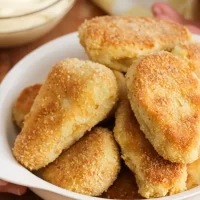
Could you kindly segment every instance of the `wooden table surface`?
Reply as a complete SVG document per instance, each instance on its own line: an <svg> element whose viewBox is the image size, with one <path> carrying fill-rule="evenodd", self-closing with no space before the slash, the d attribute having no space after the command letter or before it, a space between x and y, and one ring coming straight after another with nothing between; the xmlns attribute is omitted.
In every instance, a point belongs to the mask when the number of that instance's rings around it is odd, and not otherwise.
<svg viewBox="0 0 200 200"><path fill-rule="evenodd" d="M35 49L43 44L60 36L76 31L80 24L86 19L91 18L95 16L101 15L105 15L105 13L88 0L77 0L77 1L74 6L70 11L59 24L58 26L54 28L51 32L42 38L30 44L19 47L12 48L6 49L0 49L0 81L1 81L11 68L20 60L26 55ZM28 192L24 195L20 197L9 194L0 194L0 200L42 200L30 191L28 189Z"/></svg>

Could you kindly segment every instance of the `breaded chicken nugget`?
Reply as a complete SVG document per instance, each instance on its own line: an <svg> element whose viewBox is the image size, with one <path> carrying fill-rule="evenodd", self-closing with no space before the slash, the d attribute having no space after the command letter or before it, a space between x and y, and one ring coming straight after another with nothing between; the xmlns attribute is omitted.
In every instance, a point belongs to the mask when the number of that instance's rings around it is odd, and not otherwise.
<svg viewBox="0 0 200 200"><path fill-rule="evenodd" d="M113 183L116 179L120 169L120 157L118 148L116 143L112 134L108 129L100 128L94 128L76 143L67 150L61 154L59 158L45 168L41 169L39 172L39 176L45 180L49 182L65 189L73 191L79 193L92 196L98 196L108 189Z"/></svg>
<svg viewBox="0 0 200 200"><path fill-rule="evenodd" d="M114 199L141 199L141 197L138 193L138 187L136 183L135 178L133 174L129 169L129 168L124 165L122 165L122 167L117 179L113 184L107 191L103 193L101 197L103 198Z"/></svg>
<svg viewBox="0 0 200 200"><path fill-rule="evenodd" d="M126 87L126 82L124 74L118 71L114 70L112 70L116 78L118 87L119 99L122 99L127 96L126 93L126 91L124 91L124 88L126 88L125 85ZM108 116L104 121L107 123L108 120L109 122L111 118L112 120L112 117L114 122L114 118L116 110L118 106L118 102L120 101L117 101L115 105L110 112Z"/></svg>
<svg viewBox="0 0 200 200"><path fill-rule="evenodd" d="M189 44L184 44L175 46L175 47L172 52L175 55L182 59L185 59L193 68L194 66L194 71L196 75L200 78L200 43L193 43Z"/></svg>
<svg viewBox="0 0 200 200"><path fill-rule="evenodd" d="M114 70L113 71L113 72L116 78L118 86L119 94L119 99L121 100L125 98L127 98L126 84L126 80L124 74L118 71Z"/></svg>
<svg viewBox="0 0 200 200"><path fill-rule="evenodd" d="M200 185L200 157L199 159L192 163L187 165L187 171L188 175L187 180L187 189L190 189L199 185Z"/></svg>
<svg viewBox="0 0 200 200"><path fill-rule="evenodd" d="M143 55L159 52L161 50L170 50L176 45L191 40L191 35L187 29L181 25L176 23L152 18L142 17L110 16L104 16L102 17L97 17L86 21L81 25L79 29L79 33L80 43L82 44L91 60L104 64L110 68L125 72L135 59Z"/></svg>
<svg viewBox="0 0 200 200"><path fill-rule="evenodd" d="M141 132L138 124L132 111L128 100L124 100L120 102L120 105L116 113L116 124L114 130L114 135L116 140L120 146L122 153L122 157L127 165L135 175L137 184L139 188L139 192L143 197L147 198L160 197L173 194L178 193L186 189L187 170L185 164L170 163L172 162L165 160L158 154L150 143L145 137L145 135Z"/></svg>
<svg viewBox="0 0 200 200"><path fill-rule="evenodd" d="M90 61L83 61L76 59L67 59L58 63L54 66L40 90L38 95L35 100L30 112L27 116L22 130L15 142L13 152L16 159L19 162L27 168L31 170L36 170L47 165L56 159L61 154L62 150L68 148L80 138L84 135L84 133L106 117L117 100L118 95L116 79L112 71L108 68L100 64L94 63Z"/></svg>
<svg viewBox="0 0 200 200"><path fill-rule="evenodd" d="M130 67L127 73L127 80L128 94L131 105L142 130L147 138L151 143L159 154L167 160L179 163L191 163L198 159L200 142L200 81L193 71L193 67L190 65L183 59L176 57L170 53L166 52L161 52L157 54L144 57Z"/></svg>
<svg viewBox="0 0 200 200"><path fill-rule="evenodd" d="M41 84L36 84L25 88L19 95L14 105L13 110L13 118L19 128L22 128L23 126L24 121L25 117L29 112L36 97L41 87Z"/></svg>

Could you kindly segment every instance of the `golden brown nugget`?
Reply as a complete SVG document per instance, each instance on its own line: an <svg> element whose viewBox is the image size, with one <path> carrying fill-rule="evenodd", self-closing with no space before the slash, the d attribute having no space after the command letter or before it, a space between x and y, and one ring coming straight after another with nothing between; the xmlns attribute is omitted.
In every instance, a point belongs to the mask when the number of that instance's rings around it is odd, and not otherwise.
<svg viewBox="0 0 200 200"><path fill-rule="evenodd" d="M116 181L111 185L107 191L103 193L101 197L103 198L114 199L141 199L141 197L138 193L138 187L133 174L130 170L129 168L124 165L123 165Z"/></svg>
<svg viewBox="0 0 200 200"><path fill-rule="evenodd" d="M58 63L53 67L46 80L42 86L37 97L36 98L30 112L26 118L23 129L15 142L13 152L16 159L19 162L27 168L31 170L36 170L47 165L52 162L61 154L62 150L69 148L74 143L83 136L86 131L89 130L105 118L110 111L117 100L118 96L116 79L112 71L108 68L100 64L94 63L90 61L83 61L76 59L67 59Z"/></svg>
<svg viewBox="0 0 200 200"><path fill-rule="evenodd" d="M145 133L145 135L159 154L167 160L179 163L191 163L198 159L199 154L200 134L200 81L193 71L193 67L184 60L177 57L167 52L160 52L160 53L142 58L130 67L127 73L127 85L129 98L133 110L140 125L141 130Z"/></svg>
<svg viewBox="0 0 200 200"><path fill-rule="evenodd" d="M127 98L126 83L125 75L122 73L118 71L114 70L113 71L113 72L116 78L118 86L119 94L119 99L122 99Z"/></svg>
<svg viewBox="0 0 200 200"><path fill-rule="evenodd" d="M59 158L45 168L41 169L39 172L39 176L45 180L51 183L68 190L79 193L92 196L98 196L108 189L113 183L116 179L120 169L120 157L118 148L113 136L112 132L107 129L101 128L94 128L76 143L67 150L61 154Z"/></svg>
<svg viewBox="0 0 200 200"><path fill-rule="evenodd" d="M120 102L120 105L116 113L116 121L114 131L114 135L117 142L121 148L122 156L126 164L132 172L134 172L139 189L139 194L144 197L147 198L161 197L178 193L183 191L186 189L187 169L185 164L172 163L169 161L165 160L158 154L140 129L139 125L132 111L128 100L124 100Z"/></svg>
<svg viewBox="0 0 200 200"><path fill-rule="evenodd" d="M22 91L19 95L14 105L13 110L13 118L18 127L21 128L23 127L23 125L25 117L29 112L36 97L41 87L41 84L37 84L27 87L24 89Z"/></svg>
<svg viewBox="0 0 200 200"><path fill-rule="evenodd" d="M190 189L199 185L200 185L200 157L199 159L192 163L187 165L187 171L188 175L187 180L187 189Z"/></svg>
<svg viewBox="0 0 200 200"><path fill-rule="evenodd" d="M183 43L191 39L191 35L187 29L181 25L176 23L152 18L142 17L110 16L104 16L98 17L86 21L80 26L79 30L79 34L80 42L85 49L90 59L97 62L104 64L110 68L124 72L126 72L128 68L132 63L136 59L141 56L149 54L158 52L161 50L172 50L175 45Z"/></svg>
<svg viewBox="0 0 200 200"><path fill-rule="evenodd" d="M125 90L126 82L124 74L118 71L114 70L112 70L114 75L115 75L117 82L118 87L119 99L123 99L124 97L127 98L127 95ZM119 101L118 100L112 109L107 117L104 121L107 123L107 120L109 124L110 119L114 118L112 119L114 119L115 113L118 106Z"/></svg>
<svg viewBox="0 0 200 200"><path fill-rule="evenodd" d="M195 74L200 78L200 43L193 43L189 44L184 44L175 46L175 47L172 52L172 53L182 59L185 59L194 69Z"/></svg>

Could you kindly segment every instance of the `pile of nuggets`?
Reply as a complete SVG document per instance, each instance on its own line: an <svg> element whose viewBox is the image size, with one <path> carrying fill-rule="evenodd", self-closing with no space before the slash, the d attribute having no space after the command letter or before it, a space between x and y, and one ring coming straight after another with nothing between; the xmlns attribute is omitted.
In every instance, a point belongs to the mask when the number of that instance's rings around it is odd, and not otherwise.
<svg viewBox="0 0 200 200"><path fill-rule="evenodd" d="M187 29L179 24L151 18L139 17L119 17L104 16L85 21L79 28L79 35L80 41L91 61L79 60L75 58L62 60L55 65L42 85L38 84L24 89L19 96L13 108L13 119L21 130L14 144L13 153L17 161L43 179L62 188L86 195L124 199L161 197L178 193L196 186L200 183L200 161L199 157L200 137L200 44L196 43ZM107 123L112 125L107 128Z"/></svg>

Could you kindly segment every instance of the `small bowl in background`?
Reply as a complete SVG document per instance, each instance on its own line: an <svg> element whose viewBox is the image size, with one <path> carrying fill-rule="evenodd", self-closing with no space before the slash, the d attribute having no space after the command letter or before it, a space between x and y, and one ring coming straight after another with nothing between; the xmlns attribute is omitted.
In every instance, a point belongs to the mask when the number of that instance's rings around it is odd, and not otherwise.
<svg viewBox="0 0 200 200"><path fill-rule="evenodd" d="M0 14L0 47L6 47L17 46L28 43L40 38L54 28L71 8L75 2L75 0L54 0L56 1L51 0L50 3L45 6L41 7L37 5L35 10L33 9L29 9L29 12L24 11L21 9L17 14L13 13L9 15L1 16ZM20 5L18 9L19 11ZM8 10L11 11L13 10Z"/></svg>

